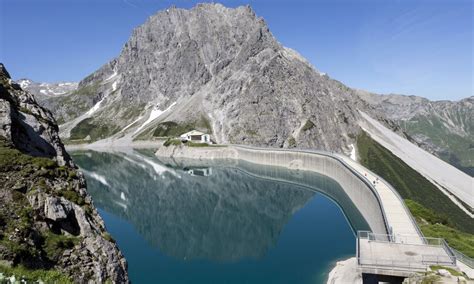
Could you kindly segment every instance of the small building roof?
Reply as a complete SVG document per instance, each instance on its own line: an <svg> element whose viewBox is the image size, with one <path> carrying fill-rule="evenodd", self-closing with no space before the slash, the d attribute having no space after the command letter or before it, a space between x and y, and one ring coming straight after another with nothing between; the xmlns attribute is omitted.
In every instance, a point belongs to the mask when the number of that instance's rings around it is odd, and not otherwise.
<svg viewBox="0 0 474 284"><path fill-rule="evenodd" d="M203 135L207 134L196 130L192 130L188 132L181 135L181 136L185 136L190 135L190 136L199 135Z"/></svg>

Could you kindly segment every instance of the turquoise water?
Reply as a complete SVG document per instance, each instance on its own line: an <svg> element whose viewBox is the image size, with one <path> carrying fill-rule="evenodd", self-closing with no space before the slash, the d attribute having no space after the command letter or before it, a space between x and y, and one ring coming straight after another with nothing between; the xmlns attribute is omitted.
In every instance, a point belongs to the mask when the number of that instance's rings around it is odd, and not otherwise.
<svg viewBox="0 0 474 284"><path fill-rule="evenodd" d="M148 152L129 149L119 153L73 152L73 158L84 172L88 183L88 189L108 229L128 261L130 279L135 283L325 283L328 272L337 260L355 255L355 238L350 224L357 229L366 229L366 223L335 182L324 176L301 172L294 173L274 167L265 167L242 163L217 163L202 165L194 161L178 163L172 160L159 160ZM317 185L314 189L307 185ZM328 192L327 196L319 192Z"/></svg>

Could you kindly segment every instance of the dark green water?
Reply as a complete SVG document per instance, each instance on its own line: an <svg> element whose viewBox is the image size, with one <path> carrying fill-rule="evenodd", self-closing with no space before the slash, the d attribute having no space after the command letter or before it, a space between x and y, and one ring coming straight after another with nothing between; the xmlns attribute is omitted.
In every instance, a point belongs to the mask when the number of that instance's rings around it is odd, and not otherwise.
<svg viewBox="0 0 474 284"><path fill-rule="evenodd" d="M335 261L353 255L355 251L355 239L351 225L356 229L366 229L367 225L337 183L323 176L304 172L294 172L274 167L263 167L244 163L226 162L202 165L191 162L160 161L149 152L129 149L122 152L107 153L90 151L73 153L73 158L84 172L88 183L88 189L107 227L128 261L130 279L135 283L324 283L328 273Z"/></svg>

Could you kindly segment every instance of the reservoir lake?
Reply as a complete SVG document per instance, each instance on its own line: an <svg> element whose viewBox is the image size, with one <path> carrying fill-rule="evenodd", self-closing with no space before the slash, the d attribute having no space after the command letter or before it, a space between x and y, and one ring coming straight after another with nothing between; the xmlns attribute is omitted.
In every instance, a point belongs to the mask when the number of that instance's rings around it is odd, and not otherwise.
<svg viewBox="0 0 474 284"><path fill-rule="evenodd" d="M71 152L73 159L86 177L89 192L107 228L127 260L130 279L134 283L325 283L329 272L338 260L355 256L355 231L369 229L366 222L336 181L320 174L252 164L240 161L228 161L206 162L195 160L178 161L167 158L157 158L151 150L127 149L103 152L89 150Z"/></svg>

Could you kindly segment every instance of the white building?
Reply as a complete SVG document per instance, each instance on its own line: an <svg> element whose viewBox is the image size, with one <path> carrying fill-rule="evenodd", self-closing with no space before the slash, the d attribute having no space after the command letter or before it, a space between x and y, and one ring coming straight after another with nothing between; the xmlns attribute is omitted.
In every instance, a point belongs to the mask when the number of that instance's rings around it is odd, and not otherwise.
<svg viewBox="0 0 474 284"><path fill-rule="evenodd" d="M193 169L190 169L186 172L192 176L201 176L206 177L212 175L212 168L197 168Z"/></svg>
<svg viewBox="0 0 474 284"><path fill-rule="evenodd" d="M180 136L181 141L189 141L199 143L203 143L212 144L212 142L210 139L210 135L196 130L192 130L192 131L185 133Z"/></svg>

